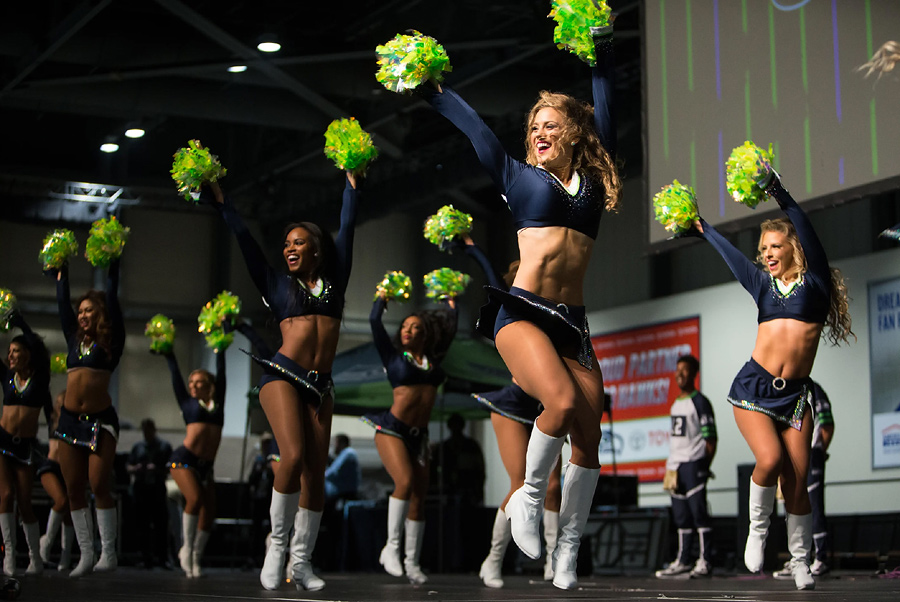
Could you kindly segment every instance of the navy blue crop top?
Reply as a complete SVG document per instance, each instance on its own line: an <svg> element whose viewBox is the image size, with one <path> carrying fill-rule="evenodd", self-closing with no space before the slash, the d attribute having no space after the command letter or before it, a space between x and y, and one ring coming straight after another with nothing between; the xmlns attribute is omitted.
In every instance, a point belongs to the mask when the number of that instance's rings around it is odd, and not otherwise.
<svg viewBox="0 0 900 602"><path fill-rule="evenodd" d="M807 261L807 270L801 277L800 282L786 294L780 291L773 276L765 270L760 269L711 226L701 219L703 230L702 237L709 241L725 260L734 275L755 300L758 308L758 323L781 318L795 319L803 322L824 324L828 316L830 305L831 281L830 270L825 252L807 216L776 179L773 194L782 209L793 224Z"/></svg>
<svg viewBox="0 0 900 602"><path fill-rule="evenodd" d="M171 375L173 388L176 399L180 407L185 424L200 423L222 426L224 422L224 411L226 384L225 367L225 351L216 354L216 370L214 392L214 398L209 406L205 406L196 398L191 397L186 387L178 366L177 361L173 353L169 353L165 355Z"/></svg>
<svg viewBox="0 0 900 602"><path fill-rule="evenodd" d="M106 290L106 302L111 331L108 351L95 342L88 346L82 345L82 339L77 336L78 322L71 300L67 265L60 270L61 277L57 281L57 298L62 328L68 347L66 364L68 369L84 367L112 372L117 367L124 349L125 337L124 321L118 299L120 262L117 258L109 266Z"/></svg>
<svg viewBox="0 0 900 602"><path fill-rule="evenodd" d="M419 367L408 352L401 352L397 350L385 329L382 320L382 315L386 307L386 301L380 297L375 300L370 316L370 323L376 348L381 359L389 381L392 387L428 384L436 387L443 383L446 377L438 362L429 357L428 368Z"/></svg>
<svg viewBox="0 0 900 602"><path fill-rule="evenodd" d="M576 230L596 240L605 201L605 191L601 183L593 181L580 172L580 187L575 195L570 194L555 177L545 170L514 159L508 155L495 135L472 108L451 89L445 86L442 94L428 86L421 86L421 93L431 105L466 135L474 147L479 160L503 195L512 214L516 228L561 226ZM614 64L611 39L597 45L598 61L592 72L595 129L604 148L614 157L616 140L612 100Z"/></svg>
<svg viewBox="0 0 900 602"><path fill-rule="evenodd" d="M40 362L39 366L33 356L31 362L32 375L27 385L20 392L15 385L15 371L9 369L5 370L2 382L3 400L3 406L19 405L34 408L42 408L49 421L49 417L52 412L52 399L50 393L50 367L49 362ZM31 340L37 340L38 335L31 330L20 314L14 313L11 325L21 328L25 337Z"/></svg>
<svg viewBox="0 0 900 602"><path fill-rule="evenodd" d="M288 318L309 315L321 315L341 319L344 305L345 293L350 274L355 224L358 206L358 191L351 186L348 179L343 195L339 232L335 240L336 254L333 273L322 276L323 287L319 295L315 295L290 275L273 269L268 263L262 251L226 196L224 204L212 203L216 208L220 209L225 220L235 235L253 281L268 306L279 322Z"/></svg>

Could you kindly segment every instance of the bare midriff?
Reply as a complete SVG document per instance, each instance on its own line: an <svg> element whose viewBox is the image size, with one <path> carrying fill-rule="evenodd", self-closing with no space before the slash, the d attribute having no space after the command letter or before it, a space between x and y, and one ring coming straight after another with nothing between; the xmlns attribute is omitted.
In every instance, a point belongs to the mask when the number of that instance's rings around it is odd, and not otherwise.
<svg viewBox="0 0 900 602"><path fill-rule="evenodd" d="M315 370L323 372L330 372L335 358L340 327L340 319L319 315L309 315L288 318L279 323L283 342L279 352L307 370Z"/></svg>
<svg viewBox="0 0 900 602"><path fill-rule="evenodd" d="M816 323L809 323L787 318L780 318L759 324L756 342L752 355L753 359L772 375L786 379L795 379L804 378L810 375L816 354L823 325Z"/></svg>
<svg viewBox="0 0 900 602"><path fill-rule="evenodd" d="M425 384L397 386L393 391L393 403L390 411L394 416L407 425L411 427L423 428L427 427L436 398L437 388L433 385Z"/></svg>
<svg viewBox="0 0 900 602"><path fill-rule="evenodd" d="M214 460L221 441L222 427L218 425L205 423L191 423L186 426L186 435L182 445L186 448L200 459L209 460Z"/></svg>
<svg viewBox="0 0 900 602"><path fill-rule="evenodd" d="M64 403L64 407L69 411L75 413L96 413L104 410L111 406L111 399L108 391L112 372L86 367L69 368L67 376L66 394Z"/></svg>
<svg viewBox="0 0 900 602"><path fill-rule="evenodd" d="M513 285L554 302L577 306L584 306L583 283L594 241L589 236L569 228L558 226L524 228L518 232L518 242L520 254L520 264Z"/></svg>
<svg viewBox="0 0 900 602"><path fill-rule="evenodd" d="M31 438L36 437L39 425L39 417L42 409L27 406L13 405L4 405L2 415L0 418L0 426L8 433L14 437L27 438Z"/></svg>

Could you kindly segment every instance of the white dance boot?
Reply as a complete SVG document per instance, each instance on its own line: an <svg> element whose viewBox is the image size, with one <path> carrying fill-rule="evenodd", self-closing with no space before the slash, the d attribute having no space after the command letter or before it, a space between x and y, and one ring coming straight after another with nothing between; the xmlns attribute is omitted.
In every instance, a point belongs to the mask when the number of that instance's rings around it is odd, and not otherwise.
<svg viewBox="0 0 900 602"><path fill-rule="evenodd" d="M81 554L79 562L74 569L70 572L69 577L77 578L92 572L94 565L93 524L90 509L86 507L79 510L72 510L71 515L75 534Z"/></svg>
<svg viewBox="0 0 900 602"><path fill-rule="evenodd" d="M576 588L577 582L576 568L581 539L593 504L593 497L601 469L589 469L569 463L566 471L562 491L562 500L559 516L560 530L555 556L553 585L558 588L567 590Z"/></svg>
<svg viewBox="0 0 900 602"><path fill-rule="evenodd" d="M23 523L23 528L29 551L29 564L26 570L26 575L31 575L33 576L42 574L44 569L43 562L40 552L40 531L38 521L27 524Z"/></svg>
<svg viewBox="0 0 900 602"><path fill-rule="evenodd" d="M554 576L553 563L553 557L557 544L559 529L559 512L551 511L544 508L543 519L543 526L546 558L544 569L544 581L552 581Z"/></svg>
<svg viewBox="0 0 900 602"><path fill-rule="evenodd" d="M17 526L15 513L0 513L0 532L2 532L2 537L4 549L3 570L3 574L11 577L15 575L16 565L16 546Z"/></svg>
<svg viewBox="0 0 900 602"><path fill-rule="evenodd" d="M53 544L62 524L62 514L57 512L51 508L49 512L45 535L40 537L40 552L43 563L48 563L50 560L50 555Z"/></svg>
<svg viewBox="0 0 900 602"><path fill-rule="evenodd" d="M201 561L205 548L210 536L210 532L203 530L197 530L194 540L191 558L192 572L192 578L202 578Z"/></svg>
<svg viewBox="0 0 900 602"><path fill-rule="evenodd" d="M271 537L260 576L260 582L265 589L275 590L282 584L285 559L285 555L289 542L290 533L298 507L300 492L284 494L273 489L270 509Z"/></svg>
<svg viewBox="0 0 900 602"><path fill-rule="evenodd" d="M59 562L57 566L57 570L60 571L68 570L70 568L72 551L75 540L75 530L73 526L64 523L62 527L62 531L61 550Z"/></svg>
<svg viewBox="0 0 900 602"><path fill-rule="evenodd" d="M404 572L400 557L400 542L405 519L408 513L409 501L389 497L388 504L387 539L386 543L380 554L379 562L388 574L397 577L403 576Z"/></svg>
<svg viewBox="0 0 900 602"><path fill-rule="evenodd" d="M187 578L193 578L193 548L197 530L199 515L194 515L182 512L182 536L183 542L178 554L179 563Z"/></svg>
<svg viewBox="0 0 900 602"><path fill-rule="evenodd" d="M746 568L753 573L759 573L763 568L765 544L776 495L776 486L762 487L756 484L751 477L750 484L749 507L749 531L745 549L744 559Z"/></svg>
<svg viewBox="0 0 900 602"><path fill-rule="evenodd" d="M292 572L292 578L298 591L319 591L325 587L325 582L314 573L311 562L311 558L316 542L322 515L321 511L316 512L300 507L297 512L294 523L294 532L291 540L290 549Z"/></svg>
<svg viewBox="0 0 900 602"><path fill-rule="evenodd" d="M96 508L97 520L97 524L101 541L101 555L94 567L94 571L101 572L106 572L115 571L117 567L117 553L116 549L117 529L117 509L115 507L107 509Z"/></svg>
<svg viewBox="0 0 900 602"><path fill-rule="evenodd" d="M415 521L407 519L405 522L405 550L404 567L407 577L412 584L417 585L424 584L428 579L421 569L419 562L424 536L425 521Z"/></svg>
<svg viewBox="0 0 900 602"><path fill-rule="evenodd" d="M808 557L812 544L812 514L798 515L786 513L788 544L789 551L791 555L791 570L797 590L810 590L815 588L815 581L811 573L808 562Z"/></svg>
<svg viewBox="0 0 900 602"><path fill-rule="evenodd" d="M546 493L550 472L555 466L565 439L564 437L552 437L543 433L535 423L527 446L525 478L524 484L511 495L506 507L506 513L510 521L512 537L524 554L533 560L539 558L541 553L540 518Z"/></svg>
<svg viewBox="0 0 900 602"><path fill-rule="evenodd" d="M483 581L484 585L490 588L501 588L505 585L502 576L502 568L504 556L511 537L511 529L505 513L502 509L498 508L493 526L490 551L480 568L479 576Z"/></svg>

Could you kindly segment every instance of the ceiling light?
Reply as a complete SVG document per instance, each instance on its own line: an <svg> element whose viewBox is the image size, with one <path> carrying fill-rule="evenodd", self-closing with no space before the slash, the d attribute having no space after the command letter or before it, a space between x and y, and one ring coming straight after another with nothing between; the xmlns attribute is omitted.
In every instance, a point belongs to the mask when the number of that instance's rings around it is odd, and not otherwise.
<svg viewBox="0 0 900 602"><path fill-rule="evenodd" d="M227 68L227 71L231 73L238 73L243 72L247 70L247 66L245 65L234 65Z"/></svg>
<svg viewBox="0 0 900 602"><path fill-rule="evenodd" d="M124 132L126 137L134 139L143 137L145 134L145 130L141 128L137 127L131 127Z"/></svg>
<svg viewBox="0 0 900 602"><path fill-rule="evenodd" d="M257 47L259 51L269 53L278 52L281 48L277 35L270 33L259 36Z"/></svg>
<svg viewBox="0 0 900 602"><path fill-rule="evenodd" d="M100 150L105 153L113 153L118 151L119 145L115 143L111 142L107 142L101 145Z"/></svg>

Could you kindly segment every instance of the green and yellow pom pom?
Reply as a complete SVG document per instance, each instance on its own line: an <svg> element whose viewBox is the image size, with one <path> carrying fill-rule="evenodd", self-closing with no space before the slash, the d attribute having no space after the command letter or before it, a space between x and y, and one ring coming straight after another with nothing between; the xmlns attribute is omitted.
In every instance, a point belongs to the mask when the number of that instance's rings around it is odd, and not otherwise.
<svg viewBox="0 0 900 602"><path fill-rule="evenodd" d="M239 298L229 291L222 291L202 308L198 318L198 331L205 334L207 345L216 352L226 349L234 340L233 334L225 332L223 327L226 320L233 322L238 316L241 310L241 303Z"/></svg>
<svg viewBox="0 0 900 602"><path fill-rule="evenodd" d="M423 277L423 283L426 289L426 294L428 298L441 300L442 299L453 298L457 297L463 293L471 280L470 276L461 272L453 270L447 267L443 267L430 272Z"/></svg>
<svg viewBox="0 0 900 602"><path fill-rule="evenodd" d="M93 222L85 248L85 256L93 266L103 268L109 267L112 262L120 257L122 253L130 232L130 228L124 226L113 216Z"/></svg>
<svg viewBox="0 0 900 602"><path fill-rule="evenodd" d="M51 356L51 372L57 374L65 374L67 371L67 353L56 353Z"/></svg>
<svg viewBox="0 0 900 602"><path fill-rule="evenodd" d="M431 216L426 220L424 228L424 237L432 243L442 248L446 242L457 236L469 233L472 229L472 216L456 209L451 205L447 205L440 208L437 213Z"/></svg>
<svg viewBox="0 0 900 602"><path fill-rule="evenodd" d="M39 255L44 270L53 269L59 269L66 264L70 257L77 255L78 251L78 243L73 232L67 229L56 229L45 237L42 248Z"/></svg>
<svg viewBox="0 0 900 602"><path fill-rule="evenodd" d="M774 159L771 143L767 151L757 146L752 141L745 141L744 144L733 149L726 163L726 189L728 193L735 201L743 204L754 210L758 204L768 199L764 188L774 171L772 165Z"/></svg>
<svg viewBox="0 0 900 602"><path fill-rule="evenodd" d="M150 351L157 353L169 353L172 351L176 330L172 320L164 315L160 314L155 314L147 323L145 327L145 335L151 339Z"/></svg>
<svg viewBox="0 0 900 602"><path fill-rule="evenodd" d="M187 201L196 201L190 192L199 193L202 185L207 182L214 182L226 175L227 171L220 163L217 156L210 153L209 149L201 146L200 140L190 140L187 148L180 148L174 155L174 161L170 172L178 187L178 191Z"/></svg>
<svg viewBox="0 0 900 602"><path fill-rule="evenodd" d="M376 300L383 292L387 300L391 300L403 302L409 300L412 289L412 283L410 278L401 271L392 271L385 274L384 279L376 286Z"/></svg>
<svg viewBox="0 0 900 602"><path fill-rule="evenodd" d="M426 81L433 80L439 83L443 80L443 73L452 71L446 51L435 39L413 30L413 35L399 34L385 44L376 47L376 52L379 56L378 62L380 66L375 77L384 87L393 92L408 93Z"/></svg>
<svg viewBox="0 0 900 602"><path fill-rule="evenodd" d="M329 124L325 134L325 154L339 169L359 173L364 173L369 163L378 157L378 150L374 145L370 134L361 128L360 124L354 117L347 119L336 119Z"/></svg>
<svg viewBox="0 0 900 602"><path fill-rule="evenodd" d="M551 0L551 11L548 16L554 19L557 24L554 30L554 41L559 49L566 49L591 66L596 64L595 44L590 31L590 27L603 27L609 25L611 10L605 0Z"/></svg>
<svg viewBox="0 0 900 602"><path fill-rule="evenodd" d="M9 322L17 306L17 301L15 296L10 290L0 288L0 331L7 331L10 327Z"/></svg>
<svg viewBox="0 0 900 602"><path fill-rule="evenodd" d="M698 208L695 193L692 187L685 186L675 179L672 184L665 186L653 198L653 206L656 220L663 225L668 231L678 234L689 230L692 226L694 221L699 218Z"/></svg>

